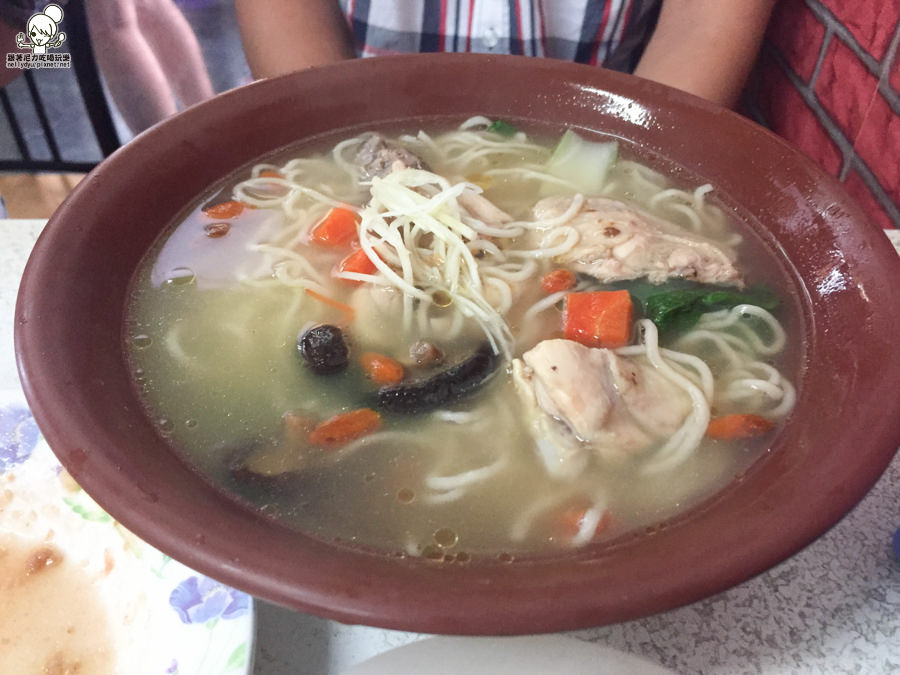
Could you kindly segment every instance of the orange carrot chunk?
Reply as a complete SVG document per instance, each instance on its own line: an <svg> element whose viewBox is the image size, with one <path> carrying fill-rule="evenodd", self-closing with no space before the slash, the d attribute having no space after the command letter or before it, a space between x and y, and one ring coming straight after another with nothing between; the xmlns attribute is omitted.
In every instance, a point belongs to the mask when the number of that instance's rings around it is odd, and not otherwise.
<svg viewBox="0 0 900 675"><path fill-rule="evenodd" d="M312 241L318 244L328 246L344 246L350 244L358 238L357 226L359 219L357 213L349 209L336 207L331 209L320 222L313 227L311 234Z"/></svg>
<svg viewBox="0 0 900 675"><path fill-rule="evenodd" d="M564 315L564 337L590 347L616 348L627 345L631 341L634 309L630 294L627 290L611 291L576 292L567 294Z"/></svg>
<svg viewBox="0 0 900 675"><path fill-rule="evenodd" d="M576 278L573 272L567 269L560 268L549 271L542 277L541 284L544 291L549 294L567 290L573 287L576 282Z"/></svg>
<svg viewBox="0 0 900 675"><path fill-rule="evenodd" d="M213 205L203 209L204 214L215 219L228 219L236 217L242 213L245 208L244 204L238 201L230 200L217 204Z"/></svg>
<svg viewBox="0 0 900 675"><path fill-rule="evenodd" d="M381 385L399 384L405 376L405 370L402 364L397 360L385 355L373 352L365 352L360 357L360 362L368 378Z"/></svg>
<svg viewBox="0 0 900 675"><path fill-rule="evenodd" d="M322 422L308 434L307 439L312 444L327 448L337 448L355 439L377 430L381 424L381 419L379 413L369 408L363 408L336 415Z"/></svg>
<svg viewBox="0 0 900 675"><path fill-rule="evenodd" d="M342 260L338 267L339 271L346 272L364 274L373 274L377 269L366 253L363 249L358 249ZM357 284L361 283L360 281L348 279L343 279L346 283Z"/></svg>
<svg viewBox="0 0 900 675"><path fill-rule="evenodd" d="M753 414L731 414L712 419L708 426L706 434L711 438L723 440L730 440L754 437L770 431L773 427L773 423L767 418Z"/></svg>

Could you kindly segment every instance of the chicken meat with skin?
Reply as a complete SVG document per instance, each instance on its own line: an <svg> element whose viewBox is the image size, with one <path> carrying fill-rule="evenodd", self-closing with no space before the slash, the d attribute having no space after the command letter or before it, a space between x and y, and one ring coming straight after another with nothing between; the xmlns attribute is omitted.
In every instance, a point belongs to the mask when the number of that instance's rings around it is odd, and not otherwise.
<svg viewBox="0 0 900 675"><path fill-rule="evenodd" d="M651 283L661 283L670 278L681 278L705 283L742 285L740 275L733 263L733 252L706 238L687 232L679 226L615 200L593 197L587 199L573 218L558 226L574 228L579 234L578 242L572 249L555 257L553 261L605 283L646 277ZM552 197L538 201L533 210L537 220L549 220L561 217L572 205L572 197ZM555 226L534 232L536 248L552 237Z"/></svg>
<svg viewBox="0 0 900 675"><path fill-rule="evenodd" d="M472 217L492 227L498 227L512 222L514 218L498 207L480 193L471 188L464 191L457 198L457 203Z"/></svg>
<svg viewBox="0 0 900 675"><path fill-rule="evenodd" d="M575 479L593 458L614 461L648 450L679 429L691 412L691 400L685 392L658 373L652 365L642 357L620 356L608 349L587 347L571 340L552 339L541 342L513 362L513 380L531 421L540 456L550 475L559 479Z"/></svg>

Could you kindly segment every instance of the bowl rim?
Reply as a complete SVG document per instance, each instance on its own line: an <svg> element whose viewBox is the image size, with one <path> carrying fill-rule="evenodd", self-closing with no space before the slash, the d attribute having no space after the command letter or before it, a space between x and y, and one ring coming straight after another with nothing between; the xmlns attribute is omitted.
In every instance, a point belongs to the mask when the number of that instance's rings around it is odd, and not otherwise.
<svg viewBox="0 0 900 675"><path fill-rule="evenodd" d="M51 217L26 266L16 306L15 345L22 386L40 428L64 466L103 508L145 541L200 572L275 603L345 622L420 632L454 634L521 634L575 629L637 618L692 602L751 578L802 549L840 520L872 487L900 447L900 400L874 378L872 358L883 360L878 369L884 382L900 382L900 360L887 358L889 337L900 333L900 318L870 311L874 304L900 306L900 262L883 233L867 219L838 182L783 140L751 121L689 95L632 76L563 62L523 57L442 54L382 57L329 65L247 85L190 108L137 136L94 169ZM788 240L805 252L803 261L790 261L802 296L807 354L797 395L801 410L828 395L856 424L813 414L803 429L787 426L768 457L722 495L740 506L727 520L710 507L690 514L691 531L680 524L612 547L587 547L569 555L520 561L445 565L331 544L287 529L240 506L185 467L117 385L123 360L101 358L112 337L99 308L104 298L96 283L64 284L74 278L87 279L102 259L92 249L100 237L109 253L131 259L150 235L111 224L118 208L128 224L153 200L133 189L139 178L167 159L176 167L200 166L190 181L158 176L146 192L181 191L184 183L214 185L210 153L231 171L265 133L276 150L291 130L246 129L250 114L273 115L286 103L311 106L318 117L348 115L335 101L365 102L377 81L398 100L379 104L377 123L397 118L418 104L421 86L437 99L430 106L477 106L454 101L453 94L488 80L497 84L477 103L486 115L500 111L517 78L540 85L533 100L515 99L523 119L563 108L567 114L612 122L652 139L682 123L696 135L690 140L708 153L716 140L698 135L707 127L754 152L742 156L748 167L766 172L779 160L788 166L762 179L803 217L777 224L765 219L760 235L773 249ZM867 360L823 348L836 334L871 348L875 355ZM677 152L700 176L734 157L709 162L683 141ZM237 119L251 138L244 148L216 148L216 134L235 127ZM109 292L120 309L127 272L111 264ZM854 333L844 316L847 306L870 323ZM847 451L812 446L829 435ZM815 247L805 241L810 227L821 227ZM140 439L127 453L119 445L129 435ZM835 289L822 293L829 274L837 274ZM83 308L89 320L75 320L72 307ZM319 93L327 100L309 103L309 95ZM160 451L151 463L142 453Z"/></svg>

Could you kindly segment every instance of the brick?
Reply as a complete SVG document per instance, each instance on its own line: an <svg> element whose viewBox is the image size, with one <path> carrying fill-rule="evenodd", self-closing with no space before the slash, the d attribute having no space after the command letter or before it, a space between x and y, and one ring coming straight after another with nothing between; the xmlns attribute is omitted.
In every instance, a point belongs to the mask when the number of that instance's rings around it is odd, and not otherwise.
<svg viewBox="0 0 900 675"><path fill-rule="evenodd" d="M900 44L898 44L889 74L888 82L892 90L897 93L900 93Z"/></svg>
<svg viewBox="0 0 900 675"><path fill-rule="evenodd" d="M844 187L850 195L858 204L861 208L864 214L875 224L885 229L892 228L900 226L900 223L894 223L878 202L858 173L854 171L849 173L844 183Z"/></svg>
<svg viewBox="0 0 900 675"><path fill-rule="evenodd" d="M787 140L815 161L831 175L838 175L842 164L842 154L838 146L830 137L798 91L784 73L782 69L770 59L763 58L760 62L760 85L757 104L762 111L767 124L771 130Z"/></svg>
<svg viewBox="0 0 900 675"><path fill-rule="evenodd" d="M766 41L780 53L792 69L806 82L810 81L821 49L825 31L825 27L802 0L781 0L774 9L766 34Z"/></svg>
<svg viewBox="0 0 900 675"><path fill-rule="evenodd" d="M879 62L885 57L894 31L900 21L900 3L895 1L871 0L820 0L821 4L830 10L840 24L846 27L863 49Z"/></svg>
<svg viewBox="0 0 900 675"><path fill-rule="evenodd" d="M877 90L878 82L875 76L870 73L856 55L845 44L836 39L831 41L820 72L814 86L815 94L832 119L837 123L846 137L852 141L858 133L869 105Z"/></svg>
<svg viewBox="0 0 900 675"><path fill-rule="evenodd" d="M895 204L900 204L900 164L897 159L900 155L900 117L894 114L884 97L879 94L874 100L862 124L854 145L856 152L878 179L880 184Z"/></svg>

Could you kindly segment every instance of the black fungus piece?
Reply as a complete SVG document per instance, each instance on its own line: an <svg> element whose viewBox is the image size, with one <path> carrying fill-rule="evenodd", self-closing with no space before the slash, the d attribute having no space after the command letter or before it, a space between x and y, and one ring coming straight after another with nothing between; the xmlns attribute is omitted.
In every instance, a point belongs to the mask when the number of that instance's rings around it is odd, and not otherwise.
<svg viewBox="0 0 900 675"><path fill-rule="evenodd" d="M313 372L320 375L334 374L345 370L349 362L349 349L340 328L329 324L320 324L305 331L298 337L298 349L308 368Z"/></svg>
<svg viewBox="0 0 900 675"><path fill-rule="evenodd" d="M476 392L490 377L495 371L499 361L498 355L486 343L464 360L449 368L429 378L410 383L383 387L378 391L378 406L385 411L402 414L417 414L429 411L462 399Z"/></svg>

